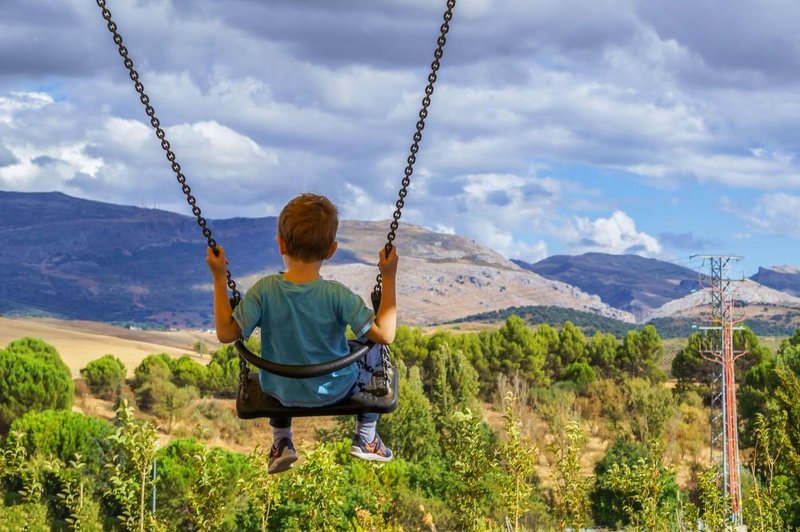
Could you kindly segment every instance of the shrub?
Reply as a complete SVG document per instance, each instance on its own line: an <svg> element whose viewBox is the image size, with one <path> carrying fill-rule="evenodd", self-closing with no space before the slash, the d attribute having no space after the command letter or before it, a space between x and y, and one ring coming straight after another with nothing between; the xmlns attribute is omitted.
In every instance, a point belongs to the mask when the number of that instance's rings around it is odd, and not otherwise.
<svg viewBox="0 0 800 532"><path fill-rule="evenodd" d="M565 379L575 383L579 390L586 390L589 385L597 379L597 375L594 369L586 363L582 362L575 362L568 366L565 371Z"/></svg>
<svg viewBox="0 0 800 532"><path fill-rule="evenodd" d="M93 393L99 397L107 399L114 399L118 394L126 375L126 369L123 363L117 358L110 354L108 354L96 360L89 362L86 367L80 370L81 375Z"/></svg>
<svg viewBox="0 0 800 532"><path fill-rule="evenodd" d="M205 365L198 363L190 355L184 355L174 362L172 369L172 382L178 386L193 386L200 389L208 379L208 371Z"/></svg>
<svg viewBox="0 0 800 532"><path fill-rule="evenodd" d="M113 427L105 421L70 411L47 410L42 412L29 412L14 421L11 425L11 433L18 432L25 434L24 445L29 456L39 455L56 457L66 463L73 459L76 453L81 455L82 459L93 472L100 472L104 454L108 447L108 438L113 432Z"/></svg>

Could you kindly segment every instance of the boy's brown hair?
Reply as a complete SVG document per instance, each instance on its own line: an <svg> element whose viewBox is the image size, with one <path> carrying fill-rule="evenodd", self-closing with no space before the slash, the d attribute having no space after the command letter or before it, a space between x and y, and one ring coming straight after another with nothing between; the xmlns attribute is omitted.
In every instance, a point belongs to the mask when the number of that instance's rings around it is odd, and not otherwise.
<svg viewBox="0 0 800 532"><path fill-rule="evenodd" d="M324 259L335 239L338 228L338 212L336 206L324 196L310 193L304 193L291 200L280 213L278 221L278 233L285 243L287 254L292 258L306 262L312 262Z"/></svg>

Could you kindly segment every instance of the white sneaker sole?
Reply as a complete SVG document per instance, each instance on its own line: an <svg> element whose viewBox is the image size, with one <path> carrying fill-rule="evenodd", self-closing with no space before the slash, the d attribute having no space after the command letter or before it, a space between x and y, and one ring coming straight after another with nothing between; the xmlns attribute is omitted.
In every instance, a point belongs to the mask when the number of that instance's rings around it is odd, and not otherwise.
<svg viewBox="0 0 800 532"><path fill-rule="evenodd" d="M350 455L354 456L363 460L372 461L383 462L387 462L392 460L392 456L386 457L373 453L364 453L359 446L351 446Z"/></svg>
<svg viewBox="0 0 800 532"><path fill-rule="evenodd" d="M272 474L286 471L292 468L294 463L298 458L297 453L288 449L284 451L283 455L275 460L268 468L268 473Z"/></svg>

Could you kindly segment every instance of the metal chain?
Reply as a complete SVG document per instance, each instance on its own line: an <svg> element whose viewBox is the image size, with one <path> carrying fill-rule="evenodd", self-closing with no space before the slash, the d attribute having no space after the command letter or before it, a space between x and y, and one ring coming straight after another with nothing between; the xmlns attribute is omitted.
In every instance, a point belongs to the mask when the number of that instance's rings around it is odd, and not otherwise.
<svg viewBox="0 0 800 532"><path fill-rule="evenodd" d="M119 55L123 58L123 62L129 73L129 77L134 83L134 87L142 104L158 139L176 177L197 221L208 244L213 250L216 256L218 254L217 243L213 238L211 231L207 226L207 222L201 213L201 209L196 205L196 200L193 195L174 153L171 148L164 131L160 126L160 122L147 94L126 48L123 44L123 39L117 29L117 25L112 19L111 13L106 6L106 0L96 0L97 5L101 8L103 17L107 24L108 30L112 33L114 42L118 48ZM238 302L241 296L232 277L230 271L226 269L227 284L233 295L232 301Z"/></svg>
<svg viewBox="0 0 800 532"><path fill-rule="evenodd" d="M398 199L395 205L396 209L393 214L385 248L386 256L391 251L398 227L402 209L407 195L416 158L423 132L436 80L445 45L456 0L447 0L447 7L443 17L444 21L440 28L440 35L437 41L437 47L434 52L434 59L431 65L431 71L428 77L428 83L424 90L425 94L422 100L422 106L419 112L412 144L405 168ZM380 301L382 285L382 276L379 272L376 278L376 282L372 294L373 304Z"/></svg>
<svg viewBox="0 0 800 532"><path fill-rule="evenodd" d="M240 387L239 396L243 399L241 400L247 401L249 397L248 389L249 385L249 375L250 371L246 362L245 359L240 356L239 359L239 389Z"/></svg>
<svg viewBox="0 0 800 532"><path fill-rule="evenodd" d="M106 6L106 0L96 0L97 5L101 8L103 17L116 45L142 104L158 139L184 194L210 247L217 253L217 244L199 208L173 151L169 143L152 106L126 47L109 10ZM423 99L409 155L395 206L385 248L387 254L391 251L406 197L423 132L440 64L456 0L447 0L447 7L444 13L436 48ZM238 301L241 297L229 270L226 270L227 285L231 289L234 301ZM380 298L382 281L382 276L378 273L372 296Z"/></svg>

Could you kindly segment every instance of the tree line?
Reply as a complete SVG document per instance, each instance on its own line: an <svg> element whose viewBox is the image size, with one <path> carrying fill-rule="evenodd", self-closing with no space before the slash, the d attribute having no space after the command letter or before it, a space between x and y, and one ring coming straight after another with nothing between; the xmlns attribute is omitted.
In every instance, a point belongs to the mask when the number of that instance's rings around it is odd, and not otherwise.
<svg viewBox="0 0 800 532"><path fill-rule="evenodd" d="M508 530L561 530L600 526L644 530L725 530L726 516L717 467L708 463L708 400L715 368L701 356L712 339L693 333L672 363L673 387L663 367L664 344L654 326L628 331L622 339L600 331L588 338L573 324L529 326L515 315L494 331L456 334L400 327L392 350L401 378L399 409L381 419L380 432L397 457L382 467L352 459L347 454L354 421L345 417L317 431L316 441L293 472L274 476L266 475L269 441L253 442L254 451L246 455L210 445L209 439L250 441L249 425L233 419L229 400L238 384L238 361L230 346L219 349L205 365L192 356L174 358L158 353L145 358L126 380L126 368L111 354L89 363L75 384L55 348L37 339L21 339L0 350L0 431L4 435L0 455L0 529L109 530ZM739 361L742 381L739 391L747 525L756 530L788 530L800 526L800 457L800 332L786 340L774 356L750 331L737 332L736 344L749 353ZM70 411L76 397L86 394L115 401L116 415L111 422ZM158 434L171 436L167 445L157 447Z"/></svg>

